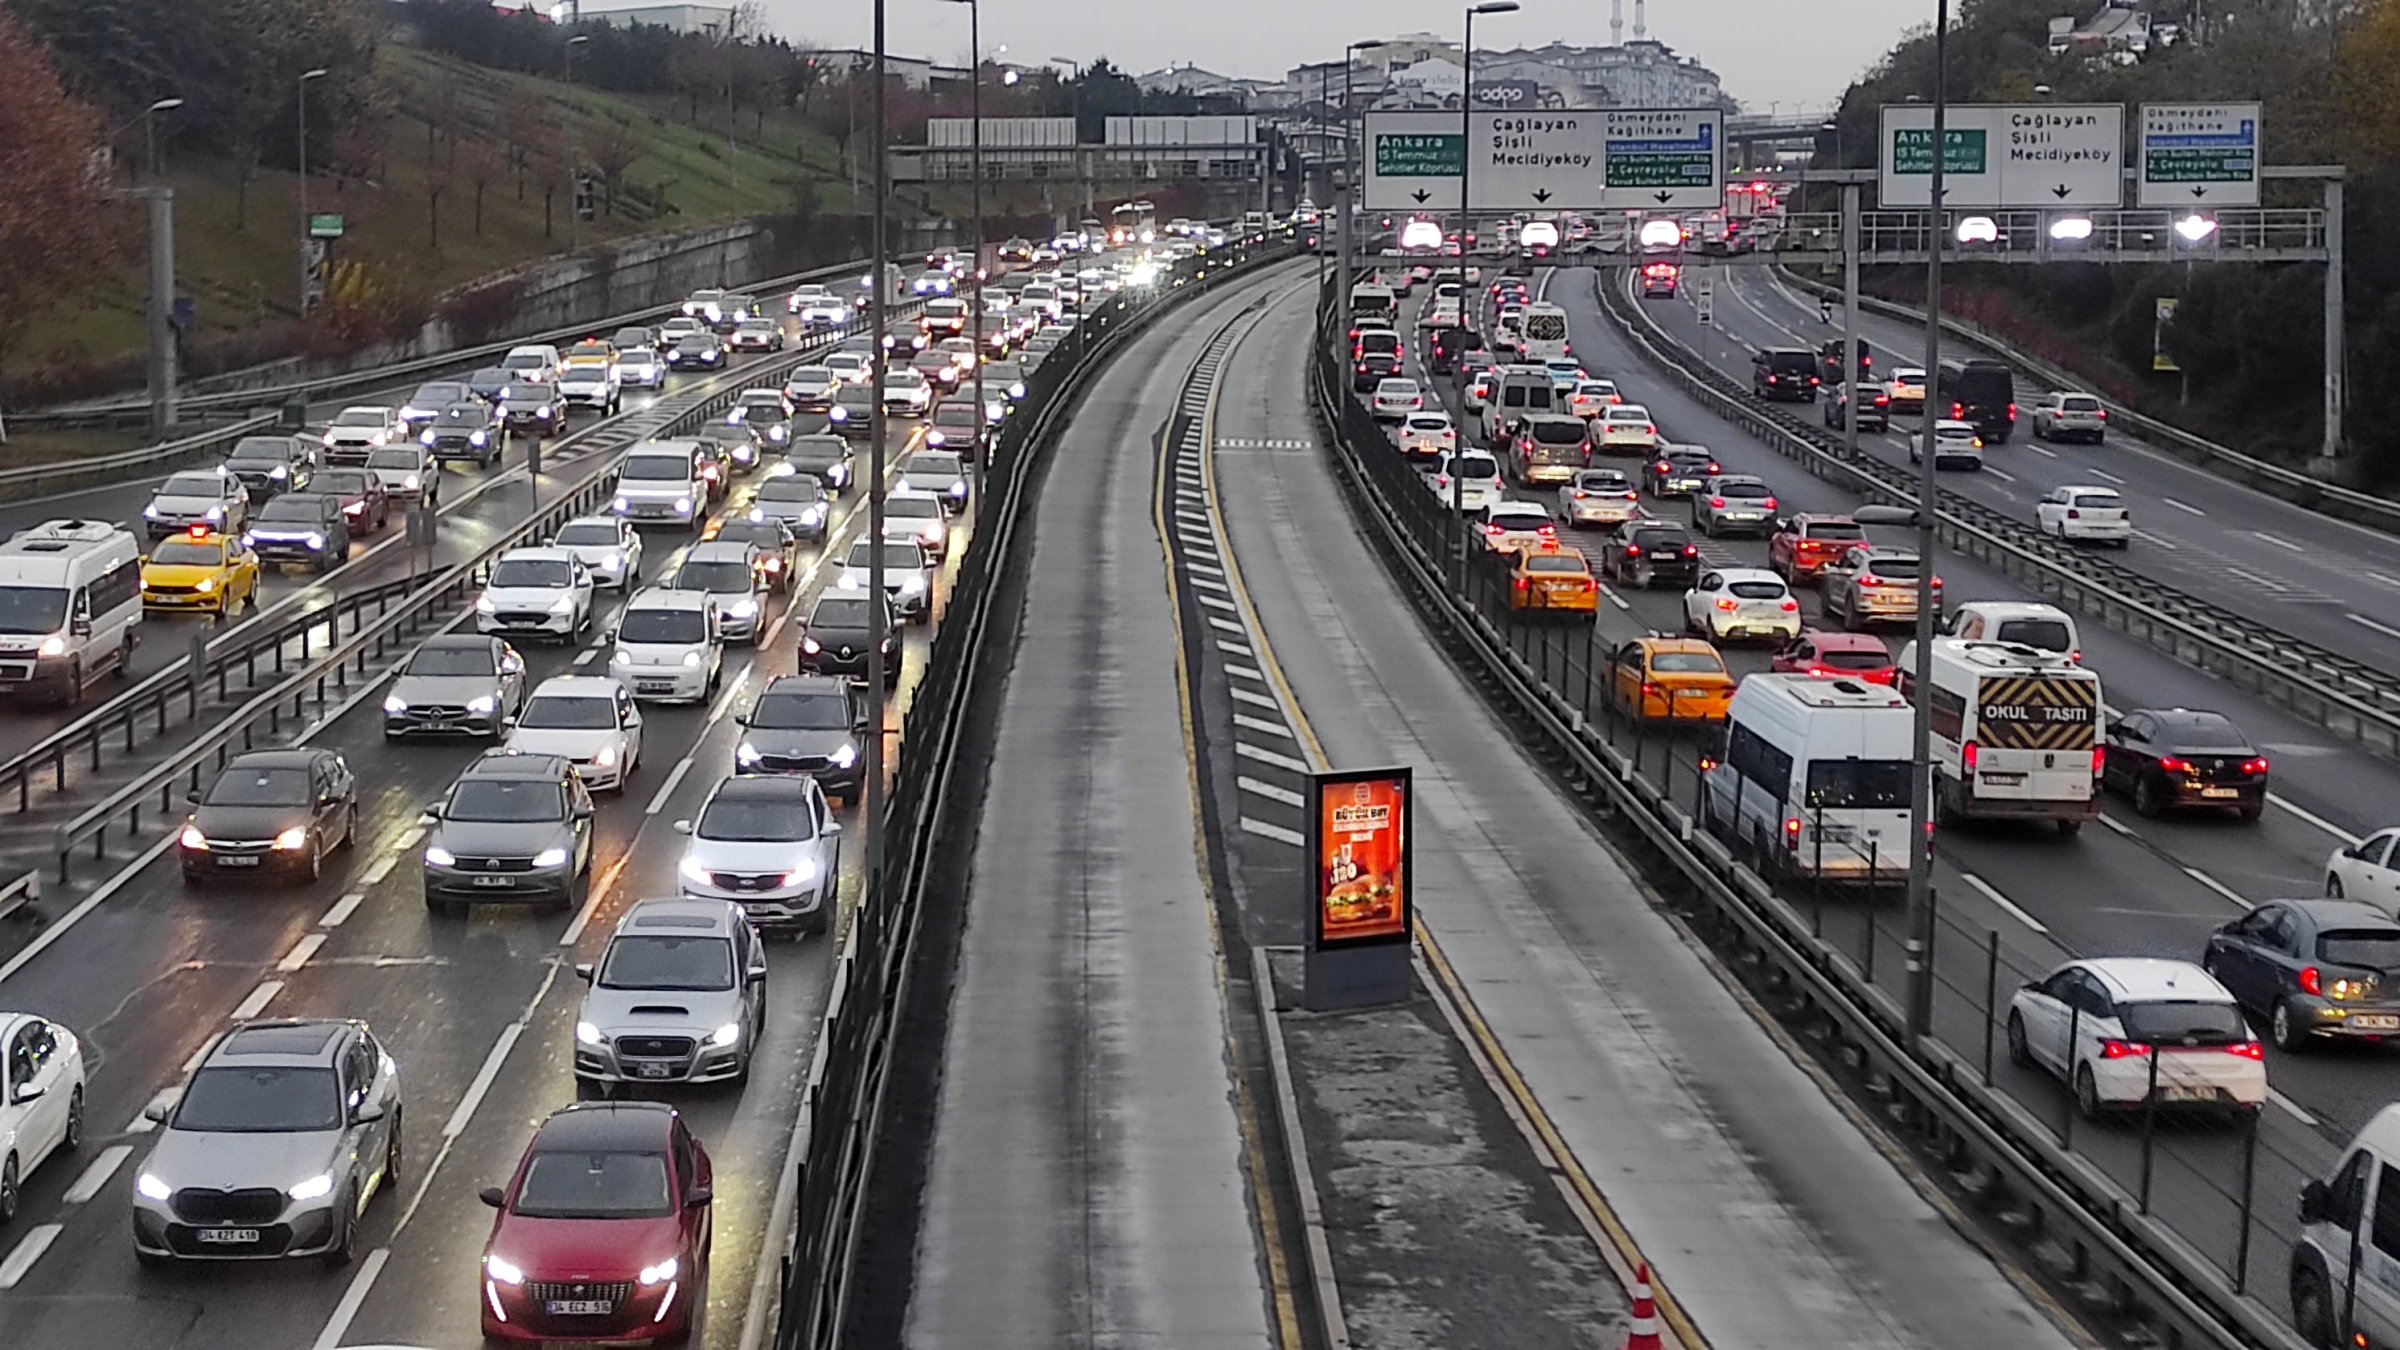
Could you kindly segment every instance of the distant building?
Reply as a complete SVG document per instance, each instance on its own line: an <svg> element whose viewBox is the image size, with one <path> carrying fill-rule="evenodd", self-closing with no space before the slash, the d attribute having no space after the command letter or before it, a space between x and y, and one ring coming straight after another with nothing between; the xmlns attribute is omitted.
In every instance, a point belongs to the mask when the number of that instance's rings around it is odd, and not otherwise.
<svg viewBox="0 0 2400 1350"><path fill-rule="evenodd" d="M580 13L585 22L618 26L647 25L662 27L681 34L720 35L732 31L735 10L728 6L675 3L600 9L586 2Z"/></svg>

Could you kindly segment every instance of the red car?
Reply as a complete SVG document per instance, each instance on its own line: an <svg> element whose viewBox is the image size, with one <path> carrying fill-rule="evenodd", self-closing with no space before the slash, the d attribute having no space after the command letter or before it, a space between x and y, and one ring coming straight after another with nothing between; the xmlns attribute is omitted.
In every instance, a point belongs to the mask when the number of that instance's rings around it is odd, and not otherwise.
<svg viewBox="0 0 2400 1350"><path fill-rule="evenodd" d="M486 1188L480 1197L499 1211L481 1258L481 1324L487 1342L680 1342L693 1330L692 1310L705 1303L711 1233L712 1175L708 1154L675 1110L662 1102L577 1103L552 1114L536 1133L508 1186Z"/></svg>
<svg viewBox="0 0 2400 1350"><path fill-rule="evenodd" d="M1776 654L1769 665L1772 672L1796 673L1825 678L1852 678L1889 686L1896 682L1897 669L1883 641L1869 634L1804 628L1794 641Z"/></svg>

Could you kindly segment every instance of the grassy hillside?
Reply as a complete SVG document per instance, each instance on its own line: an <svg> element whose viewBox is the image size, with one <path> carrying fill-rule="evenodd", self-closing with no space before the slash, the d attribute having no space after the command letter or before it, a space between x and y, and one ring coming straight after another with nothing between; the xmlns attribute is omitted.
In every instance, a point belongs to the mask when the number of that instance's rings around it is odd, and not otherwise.
<svg viewBox="0 0 2400 1350"><path fill-rule="evenodd" d="M376 286L408 303L423 303L464 282L566 251L570 233L568 192L557 188L547 235L540 175L514 172L508 148L528 122L553 125L552 140L570 137L584 149L627 137L640 151L625 170L616 209L580 226L583 245L755 215L793 212L805 193L816 211L843 215L859 208L839 174L835 150L791 115L766 117L762 129L747 112L729 132L722 110L703 109L697 126L672 99L645 100L479 67L393 43L381 55L392 108L363 178L340 183L320 173L310 180L310 209L344 214L347 232L335 247L336 259L360 262ZM189 156L166 167L176 194L177 261L182 292L196 300L200 365L220 366L287 353L296 341L298 188L296 174L260 170L249 185L245 209L232 163ZM146 279L138 259L110 272L90 299L30 319L32 332L12 363L11 376L32 381L77 367L116 367L139 357ZM476 166L485 176L478 227Z"/></svg>

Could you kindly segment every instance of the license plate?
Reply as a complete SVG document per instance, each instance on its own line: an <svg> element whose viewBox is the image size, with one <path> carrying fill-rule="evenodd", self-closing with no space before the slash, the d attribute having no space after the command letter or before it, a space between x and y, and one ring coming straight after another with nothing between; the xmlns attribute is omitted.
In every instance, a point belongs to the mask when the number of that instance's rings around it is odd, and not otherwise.
<svg viewBox="0 0 2400 1350"><path fill-rule="evenodd" d="M256 856L233 855L219 857L218 862L220 866L240 868L245 867L257 867L260 863L260 859Z"/></svg>
<svg viewBox="0 0 2400 1350"><path fill-rule="evenodd" d="M2217 787L2207 787L2202 789L2202 797L2212 799L2233 798L2239 795L2238 790L2233 788Z"/></svg>
<svg viewBox="0 0 2400 1350"><path fill-rule="evenodd" d="M2400 1031L2400 1015L2382 1014L2361 1014L2348 1018L2348 1025L2358 1030L2375 1031Z"/></svg>
<svg viewBox="0 0 2400 1350"><path fill-rule="evenodd" d="M646 1079L666 1079L671 1076L672 1066L666 1064L640 1063L634 1066L635 1076Z"/></svg>
<svg viewBox="0 0 2400 1350"><path fill-rule="evenodd" d="M545 1304L546 1313L553 1316L603 1316L614 1312L613 1300L548 1300Z"/></svg>
<svg viewBox="0 0 2400 1350"><path fill-rule="evenodd" d="M221 1228L217 1229L200 1229L195 1231L194 1238L198 1243L232 1245L256 1244L260 1239L260 1230L253 1228Z"/></svg>
<svg viewBox="0 0 2400 1350"><path fill-rule="evenodd" d="M471 884L476 887L485 888L505 888L513 885L515 878L505 875L478 875L471 878Z"/></svg>

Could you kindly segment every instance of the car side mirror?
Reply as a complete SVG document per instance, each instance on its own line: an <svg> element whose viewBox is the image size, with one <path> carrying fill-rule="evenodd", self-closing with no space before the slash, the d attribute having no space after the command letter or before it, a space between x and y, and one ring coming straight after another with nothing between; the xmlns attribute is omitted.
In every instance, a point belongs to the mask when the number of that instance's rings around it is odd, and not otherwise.
<svg viewBox="0 0 2400 1350"><path fill-rule="evenodd" d="M2305 1223L2322 1221L2329 1217L2330 1203L2330 1192L2324 1181L2312 1179L2303 1185L2299 1201L2299 1218Z"/></svg>
<svg viewBox="0 0 2400 1350"><path fill-rule="evenodd" d="M686 1194L685 1207L691 1209L699 1209L708 1206L713 1200L713 1190L709 1185L693 1186Z"/></svg>
<svg viewBox="0 0 2400 1350"><path fill-rule="evenodd" d="M506 1198L505 1191L500 1186L484 1187L479 1193L479 1197L483 1203L496 1209L505 1208Z"/></svg>
<svg viewBox="0 0 2400 1350"><path fill-rule="evenodd" d="M573 968L577 977L587 983L593 982L595 969L592 963L586 963L577 963Z"/></svg>

